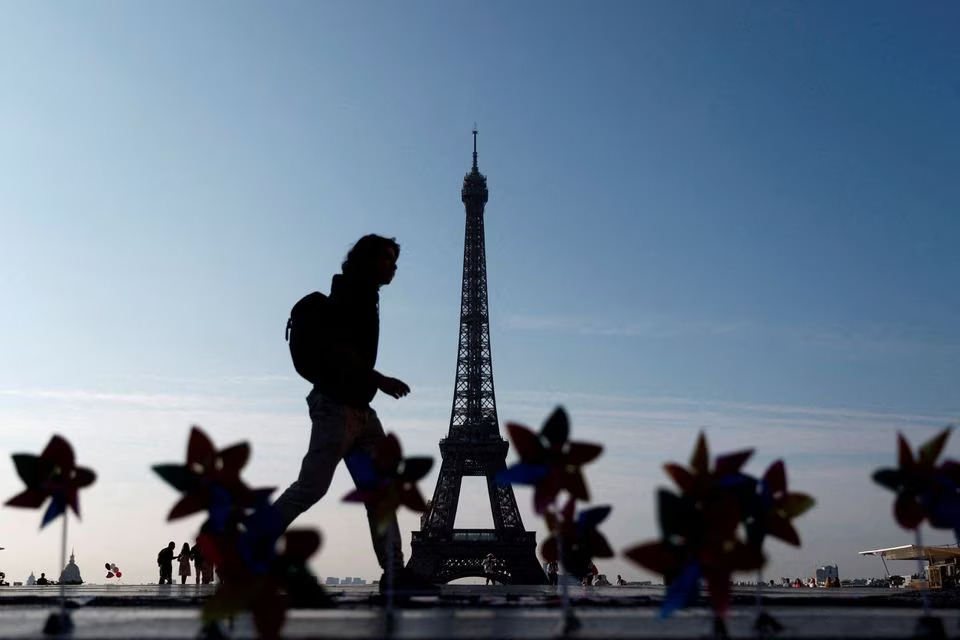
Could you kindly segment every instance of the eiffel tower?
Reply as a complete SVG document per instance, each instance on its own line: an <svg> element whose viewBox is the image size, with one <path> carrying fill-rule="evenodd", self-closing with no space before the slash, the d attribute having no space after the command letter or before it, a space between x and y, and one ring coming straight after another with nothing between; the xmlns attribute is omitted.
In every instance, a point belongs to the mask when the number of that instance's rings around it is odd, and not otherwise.
<svg viewBox="0 0 960 640"><path fill-rule="evenodd" d="M439 442L442 463L430 510L421 521L421 530L412 532L411 555L407 567L421 577L439 584L465 577L483 577L482 561L491 552L497 560L498 581L513 584L546 584L546 577L536 558L536 533L525 531L511 485L501 486L496 481L496 474L504 468L508 444L500 435L495 400L490 343L483 215L488 196L486 179L478 170L476 145L478 132L473 129L473 169L465 176L461 193L466 212L466 218L458 359L449 434ZM463 476L485 476L494 529L454 529Z"/></svg>

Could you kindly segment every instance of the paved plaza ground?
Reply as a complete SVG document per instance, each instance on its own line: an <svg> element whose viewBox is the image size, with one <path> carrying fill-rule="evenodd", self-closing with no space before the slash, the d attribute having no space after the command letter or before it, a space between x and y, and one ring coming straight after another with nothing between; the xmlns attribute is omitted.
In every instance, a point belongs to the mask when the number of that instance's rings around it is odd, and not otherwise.
<svg viewBox="0 0 960 640"><path fill-rule="evenodd" d="M414 598L397 610L390 629L375 586L330 588L336 606L324 609L296 609L290 612L282 636L288 638L368 639L373 638L550 638L562 636L563 620L560 598L553 588L467 585L444 585L439 596ZM767 589L762 593L766 609L785 627L777 638L913 638L921 602L916 592L869 589L812 590L808 589ZM196 638L200 629L199 608L212 591L210 587L137 585L86 585L67 589L75 629L72 637L116 639L127 638L173 639ZM573 638L700 638L710 636L711 617L705 603L665 619L658 616L663 587L571 588L570 593L580 627L568 635ZM43 638L42 625L57 603L58 587L5 587L0 590L0 638ZM737 589L727 626L733 638L757 638L752 626L756 615L753 589ZM941 619L948 637L960 637L960 611L956 595L940 592L933 595L934 614ZM256 638L256 633L248 616L239 616L227 632L233 638Z"/></svg>

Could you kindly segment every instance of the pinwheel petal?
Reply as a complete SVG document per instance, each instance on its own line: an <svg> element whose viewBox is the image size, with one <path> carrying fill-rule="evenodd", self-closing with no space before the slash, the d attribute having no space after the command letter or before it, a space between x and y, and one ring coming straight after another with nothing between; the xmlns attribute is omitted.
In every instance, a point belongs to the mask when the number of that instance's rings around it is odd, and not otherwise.
<svg viewBox="0 0 960 640"><path fill-rule="evenodd" d="M770 513L765 522L765 532L769 535L776 537L789 544L796 546L800 546L800 539L798 534L795 529L788 520Z"/></svg>
<svg viewBox="0 0 960 640"><path fill-rule="evenodd" d="M41 529L51 522L53 520L64 512L66 508L66 503L61 499L55 496L51 500L41 522Z"/></svg>
<svg viewBox="0 0 960 640"><path fill-rule="evenodd" d="M373 460L367 453L361 452L349 455L345 459L346 465L356 487L367 490L372 490L379 486L382 479L375 469Z"/></svg>
<svg viewBox="0 0 960 640"><path fill-rule="evenodd" d="M696 473L705 474L709 473L709 451L705 434L702 430L699 434L690 462L690 465Z"/></svg>
<svg viewBox="0 0 960 640"><path fill-rule="evenodd" d="M787 518L792 519L801 515L814 506L815 500L809 495L802 493L788 493L782 500L779 505L779 510Z"/></svg>
<svg viewBox="0 0 960 640"><path fill-rule="evenodd" d="M695 480L693 475L684 467L675 463L668 463L664 465L664 470L671 478L678 487L683 493L690 493L694 491L695 485Z"/></svg>
<svg viewBox="0 0 960 640"><path fill-rule="evenodd" d="M558 559L557 541L556 537L551 535L541 544L540 553L546 562L557 562L559 558Z"/></svg>
<svg viewBox="0 0 960 640"><path fill-rule="evenodd" d="M588 502L590 498L584 477L579 468L577 468L573 471L569 471L563 474L562 485L572 497L584 502Z"/></svg>
<svg viewBox="0 0 960 640"><path fill-rule="evenodd" d="M223 464L223 470L230 475L239 474L239 471L245 466L249 459L250 455L250 445L246 442L242 442L222 450L219 454Z"/></svg>
<svg viewBox="0 0 960 640"><path fill-rule="evenodd" d="M48 494L42 492L34 489L28 489L8 500L5 504L9 506L27 508L39 508L47 498Z"/></svg>
<svg viewBox="0 0 960 640"><path fill-rule="evenodd" d="M402 450L399 440L396 435L392 433L388 433L385 438L378 443L373 453L373 462L375 470L381 473L391 472L395 471L402 458Z"/></svg>
<svg viewBox="0 0 960 640"><path fill-rule="evenodd" d="M775 497L786 491L786 479L785 466L782 459L778 459L768 468L763 477L763 482L770 493Z"/></svg>
<svg viewBox="0 0 960 640"><path fill-rule="evenodd" d="M496 478L497 483L503 485L512 484L531 485L535 485L541 481L548 473L548 469L547 465L537 464L518 463L497 473Z"/></svg>
<svg viewBox="0 0 960 640"><path fill-rule="evenodd" d="M304 529L293 529L288 531L283 535L284 547L283 557L303 562L310 558L320 547L322 542L322 537L320 533L314 530Z"/></svg>
<svg viewBox="0 0 960 640"><path fill-rule="evenodd" d="M699 594L700 580L700 566L694 562L690 562L671 580L663 603L660 612L662 618L668 617L675 611L695 603Z"/></svg>
<svg viewBox="0 0 960 640"><path fill-rule="evenodd" d="M590 443L574 442L570 442L566 449L564 458L565 463L580 466L588 463L595 459L602 453L603 449L602 445Z"/></svg>
<svg viewBox="0 0 960 640"><path fill-rule="evenodd" d="M534 432L525 426L513 423L508 423L506 427L510 438L520 458L521 462L528 464L539 464L543 462L544 456L544 450L539 438Z"/></svg>
<svg viewBox="0 0 960 640"><path fill-rule="evenodd" d="M216 451L212 442L209 438L198 426L194 425L191 429L188 441L187 456L187 466L199 465L206 469L210 468L216 455Z"/></svg>
<svg viewBox="0 0 960 640"><path fill-rule="evenodd" d="M71 484L76 490L90 485L96 480L96 474L91 470L87 468L77 467L72 478Z"/></svg>
<svg viewBox="0 0 960 640"><path fill-rule="evenodd" d="M170 521L184 517L206 510L208 507L208 495L204 495L200 492L192 492L183 496L174 506L168 515Z"/></svg>
<svg viewBox="0 0 960 640"><path fill-rule="evenodd" d="M578 528L589 529L595 528L604 520L608 517L612 509L611 505L602 505L581 511L577 518L577 522Z"/></svg>
<svg viewBox="0 0 960 640"><path fill-rule="evenodd" d="M908 443L902 434L903 433L898 433L898 465L900 469L905 471L913 468L915 464L912 452Z"/></svg>
<svg viewBox="0 0 960 640"><path fill-rule="evenodd" d="M408 457L403 462L403 470L400 477L405 481L414 482L424 477L429 472L433 465L433 458L429 457Z"/></svg>
<svg viewBox="0 0 960 640"><path fill-rule="evenodd" d="M566 442L569 436L569 420L565 410L561 407L557 407L544 424L539 435L552 445L559 445Z"/></svg>
<svg viewBox="0 0 960 640"><path fill-rule="evenodd" d="M586 537L586 543L593 558L609 558L614 557L614 552L605 537L599 532L593 529Z"/></svg>
<svg viewBox="0 0 960 640"><path fill-rule="evenodd" d="M169 484L179 491L184 492L190 491L199 486L199 476L183 465L164 464L152 466L153 471Z"/></svg>
<svg viewBox="0 0 960 640"><path fill-rule="evenodd" d="M754 453L753 449L746 450L718 456L715 464L716 474L721 477L739 472L743 465Z"/></svg>
<svg viewBox="0 0 960 640"><path fill-rule="evenodd" d="M45 476L49 472L44 472L42 468L44 464L39 457L31 454L13 454L12 456L18 475L28 487L33 487L42 481L41 475Z"/></svg>
<svg viewBox="0 0 960 640"><path fill-rule="evenodd" d="M921 446L918 453L918 464L925 466L932 467L941 453L951 432L951 428L947 427L941 432L933 438Z"/></svg>
<svg viewBox="0 0 960 640"><path fill-rule="evenodd" d="M900 525L906 529L915 529L923 520L925 515L922 506L916 502L915 497L909 494L903 493L897 497L894 507L895 518Z"/></svg>
<svg viewBox="0 0 960 640"><path fill-rule="evenodd" d="M411 485L410 487L404 490L401 499L401 504L416 512L422 513L427 511L427 506L421 493L415 485Z"/></svg>
<svg viewBox="0 0 960 640"><path fill-rule="evenodd" d="M895 492L899 492L903 488L904 482L903 474L900 469L885 468L876 471L873 475L873 481Z"/></svg>
<svg viewBox="0 0 960 640"><path fill-rule="evenodd" d="M69 442L59 435L54 435L42 453L40 457L47 460L53 461L56 465L66 469L74 468L75 463L75 459L73 450Z"/></svg>

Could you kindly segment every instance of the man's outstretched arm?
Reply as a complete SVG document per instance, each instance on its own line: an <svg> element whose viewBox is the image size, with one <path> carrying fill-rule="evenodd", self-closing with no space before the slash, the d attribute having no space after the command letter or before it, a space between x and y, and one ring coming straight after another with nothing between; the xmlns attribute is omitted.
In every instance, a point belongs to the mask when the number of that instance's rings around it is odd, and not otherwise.
<svg viewBox="0 0 960 640"><path fill-rule="evenodd" d="M372 374L374 382L378 389L384 393L398 399L407 395L410 391L409 386L401 380L383 375L373 369Z"/></svg>

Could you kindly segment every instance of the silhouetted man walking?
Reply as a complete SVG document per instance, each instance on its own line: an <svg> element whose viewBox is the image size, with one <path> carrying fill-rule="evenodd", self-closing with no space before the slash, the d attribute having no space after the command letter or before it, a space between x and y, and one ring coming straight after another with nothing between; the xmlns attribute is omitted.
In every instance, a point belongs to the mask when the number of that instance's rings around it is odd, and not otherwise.
<svg viewBox="0 0 960 640"><path fill-rule="evenodd" d="M342 264L342 273L333 276L328 301L319 294L312 294L324 303L312 321L298 320L296 306L291 316L292 340L304 340L303 331L309 332L312 356L307 367L296 361L298 371L314 385L307 399L312 425L307 453L304 457L298 477L274 503L286 526L325 495L330 485L336 467L343 458L355 452L372 453L375 447L385 436L382 425L370 403L378 390L397 399L405 396L411 389L401 380L383 375L375 369L379 336L379 289L393 280L400 248L394 239L368 234L356 242ZM400 577L397 587L403 587L402 558L399 529L395 518L384 536L377 535L373 512L367 509L373 543L380 566L385 570L390 561Z"/></svg>

